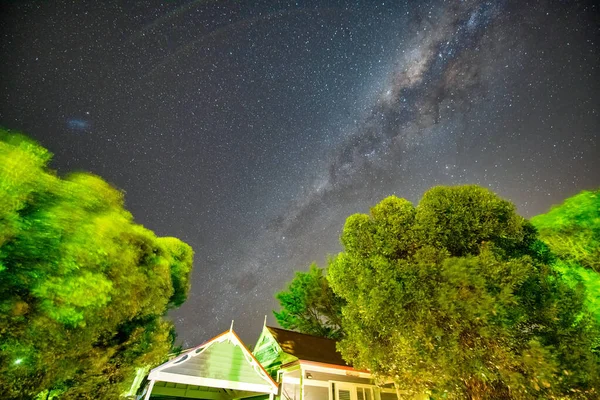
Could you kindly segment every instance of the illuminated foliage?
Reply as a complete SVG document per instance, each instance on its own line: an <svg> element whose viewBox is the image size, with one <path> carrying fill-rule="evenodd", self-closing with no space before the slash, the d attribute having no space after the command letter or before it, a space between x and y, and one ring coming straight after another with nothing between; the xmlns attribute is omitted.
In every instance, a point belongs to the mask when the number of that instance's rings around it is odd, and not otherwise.
<svg viewBox="0 0 600 400"><path fill-rule="evenodd" d="M600 190L594 191L584 191L566 200L561 205L554 207L547 213L532 218L532 222L539 231L540 238L549 245L553 252L562 259L568 262L575 262L584 267L600 273Z"/></svg>
<svg viewBox="0 0 600 400"><path fill-rule="evenodd" d="M417 208L404 199L389 197L374 207L370 215L356 214L347 219L341 239L344 251L330 261L328 278L334 292L348 303L343 308L342 327L345 334L339 345L344 358L358 368L369 369L383 381L393 379L399 392L409 396L428 392L435 398L486 399L591 398L597 396L600 388L600 358L591 350L594 338L598 337L598 325L582 311L583 293L568 286L549 265L552 255L536 237L535 230L529 222L516 214L514 206L485 189L475 186L457 187L437 187L426 192Z"/></svg>
<svg viewBox="0 0 600 400"><path fill-rule="evenodd" d="M594 191L584 191L566 200L560 205L552 208L548 213L536 216L531 221L539 231L540 239L546 243L557 257L553 264L554 268L560 272L565 280L573 287L582 284L586 290L586 302L587 308L600 323L600 190Z"/></svg>
<svg viewBox="0 0 600 400"><path fill-rule="evenodd" d="M289 284L287 289L276 294L276 298L279 302L282 309L274 314L279 324L284 328L312 335L337 339L341 337L341 308L344 301L333 293L323 272L316 264L312 264L308 272L297 272L294 278Z"/></svg>
<svg viewBox="0 0 600 400"><path fill-rule="evenodd" d="M193 253L188 245L174 238L158 238L150 231L134 223L131 214L123 208L123 195L97 176L79 173L60 178L46 167L52 155L27 137L0 130L0 398L32 398L43 390L49 396L58 394L66 398L115 398L126 389L138 367L161 362L171 347L174 336L172 324L161 319L168 309L180 305L187 296Z"/></svg>

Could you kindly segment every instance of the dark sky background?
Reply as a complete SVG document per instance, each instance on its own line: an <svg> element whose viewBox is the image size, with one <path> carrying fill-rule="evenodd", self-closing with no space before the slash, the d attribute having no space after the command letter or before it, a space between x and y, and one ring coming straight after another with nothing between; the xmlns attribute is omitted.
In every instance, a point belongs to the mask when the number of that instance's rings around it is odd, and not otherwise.
<svg viewBox="0 0 600 400"><path fill-rule="evenodd" d="M236 331L251 344L257 336L267 313L272 324L273 294L284 288L296 270L306 270L312 260L324 266L327 255L339 252L339 233L348 214L365 211L391 193L415 202L433 185L473 183L486 186L515 203L523 216L533 216L579 191L600 187L599 113L600 101L600 10L590 1L297 1L186 1L86 2L3 2L0 18L0 125L29 133L55 154L52 165L61 175L76 170L92 171L126 192L126 205L137 221L162 236L175 236L191 244L196 252L192 288L188 301L172 315L183 345L193 346L227 329L234 318Z"/></svg>

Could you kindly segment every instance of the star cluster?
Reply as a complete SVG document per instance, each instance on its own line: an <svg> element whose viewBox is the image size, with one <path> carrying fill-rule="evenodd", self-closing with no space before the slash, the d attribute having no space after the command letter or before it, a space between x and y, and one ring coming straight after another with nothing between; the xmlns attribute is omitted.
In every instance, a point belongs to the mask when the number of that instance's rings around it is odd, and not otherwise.
<svg viewBox="0 0 600 400"><path fill-rule="evenodd" d="M395 2L306 1L212 2L180 0L169 2L13 2L6 6L1 18L0 125L30 133L55 154L53 166L60 174L83 169L99 175L126 192L126 205L138 221L159 234L179 237L194 247L196 254L190 298L173 316L183 345L194 345L229 327L232 318L243 338L252 342L265 316L276 306L273 296L298 269L306 269L312 260L324 265L327 255L339 251L338 235L347 215L364 211L391 193L415 201L432 185L474 183L486 186L514 202L524 216L534 215L578 191L600 185L600 152L598 148L600 89L598 38L599 10L593 2L491 1L486 0Z"/></svg>

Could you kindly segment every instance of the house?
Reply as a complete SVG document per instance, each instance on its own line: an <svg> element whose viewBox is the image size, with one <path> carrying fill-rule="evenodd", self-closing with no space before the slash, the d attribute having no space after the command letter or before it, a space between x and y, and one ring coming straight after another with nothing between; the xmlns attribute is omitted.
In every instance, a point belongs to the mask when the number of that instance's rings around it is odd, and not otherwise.
<svg viewBox="0 0 600 400"><path fill-rule="evenodd" d="M232 329L210 340L151 370L148 378L149 382L144 399L174 399L185 398L222 400L255 398L262 399L274 399L278 392L279 386L269 375Z"/></svg>
<svg viewBox="0 0 600 400"><path fill-rule="evenodd" d="M255 347L254 353L265 369L280 384L280 389L278 399L287 400L397 400L396 392L392 385L385 387L376 386L373 378L368 371L357 370L347 364L336 349L336 342L333 340L295 332L265 325Z"/></svg>
<svg viewBox="0 0 600 400"><path fill-rule="evenodd" d="M184 398L207 399L333 400L397 400L396 392L392 385L378 386L369 372L355 369L344 361L336 348L336 341L273 327L265 324L252 354L232 330L228 331L152 370L148 378L150 383L144 399L177 399Z"/></svg>

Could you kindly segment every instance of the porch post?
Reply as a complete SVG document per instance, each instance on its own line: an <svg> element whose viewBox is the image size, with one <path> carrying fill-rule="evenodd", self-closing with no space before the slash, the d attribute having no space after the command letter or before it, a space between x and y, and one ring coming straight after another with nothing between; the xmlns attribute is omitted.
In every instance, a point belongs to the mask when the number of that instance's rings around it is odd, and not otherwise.
<svg viewBox="0 0 600 400"><path fill-rule="evenodd" d="M149 400L150 398L151 393L153 389L154 383L155 385L155 380L151 380L149 385L148 388L147 392L144 398L144 400Z"/></svg>
<svg viewBox="0 0 600 400"><path fill-rule="evenodd" d="M300 373L300 400L304 400L304 376L305 372L303 368L301 366Z"/></svg>

